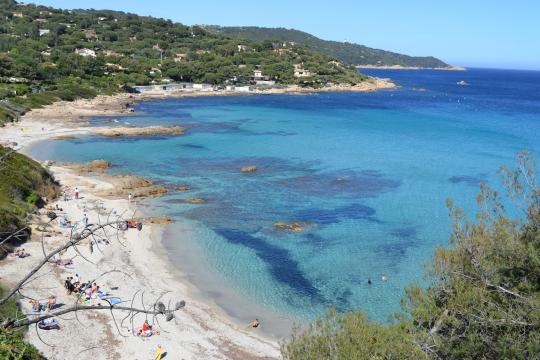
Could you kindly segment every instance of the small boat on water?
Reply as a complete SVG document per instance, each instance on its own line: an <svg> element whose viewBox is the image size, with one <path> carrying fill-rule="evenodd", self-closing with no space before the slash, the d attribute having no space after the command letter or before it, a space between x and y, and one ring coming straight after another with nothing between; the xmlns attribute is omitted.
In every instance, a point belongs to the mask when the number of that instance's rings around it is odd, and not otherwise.
<svg viewBox="0 0 540 360"><path fill-rule="evenodd" d="M469 85L468 83L463 80L459 81L455 84L462 86L466 86Z"/></svg>

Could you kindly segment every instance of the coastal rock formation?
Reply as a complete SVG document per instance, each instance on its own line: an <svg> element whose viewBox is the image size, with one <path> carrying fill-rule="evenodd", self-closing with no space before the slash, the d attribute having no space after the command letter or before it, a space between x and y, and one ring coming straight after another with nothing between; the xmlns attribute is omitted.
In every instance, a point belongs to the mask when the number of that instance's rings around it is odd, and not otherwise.
<svg viewBox="0 0 540 360"><path fill-rule="evenodd" d="M245 166L241 168L241 172L245 173L249 173L256 172L257 170L257 166Z"/></svg>
<svg viewBox="0 0 540 360"><path fill-rule="evenodd" d="M61 166L69 168L75 171L79 174L94 173L103 173L107 170L113 166L107 161L102 159L98 159L90 162L82 163L60 163ZM44 164L47 166L53 165L51 164Z"/></svg>
<svg viewBox="0 0 540 360"><path fill-rule="evenodd" d="M202 198L199 198L196 197L192 198L188 198L184 200L184 202L192 204L201 204L206 202L206 200Z"/></svg>
<svg viewBox="0 0 540 360"><path fill-rule="evenodd" d="M93 172L104 172L112 166L108 161L102 159L98 159L87 163L80 164L79 167L79 172L84 173L84 172L88 173Z"/></svg>
<svg viewBox="0 0 540 360"><path fill-rule="evenodd" d="M117 197L126 197L130 194L132 194L133 198L154 197L162 196L168 192L166 187L154 185L153 181L148 179L133 175L120 175L116 176L112 176L107 180L115 185L115 186L102 195Z"/></svg>
<svg viewBox="0 0 540 360"><path fill-rule="evenodd" d="M188 191L192 189L193 188L189 185L176 185L175 187L174 185L174 190L179 191Z"/></svg>
<svg viewBox="0 0 540 360"><path fill-rule="evenodd" d="M125 137L148 136L178 135L183 135L185 132L185 128L178 126L163 126L158 126L136 127L123 126L103 127L98 127L92 130L95 134L108 137Z"/></svg>
<svg viewBox="0 0 540 360"><path fill-rule="evenodd" d="M301 232L305 230L306 224L305 224L297 222L290 223L278 222L273 225L276 229L285 230L287 230L293 232L297 232L295 233Z"/></svg>
<svg viewBox="0 0 540 360"><path fill-rule="evenodd" d="M174 222L174 220L167 216L156 216L154 217L146 217L139 219L143 222L153 224L169 224Z"/></svg>

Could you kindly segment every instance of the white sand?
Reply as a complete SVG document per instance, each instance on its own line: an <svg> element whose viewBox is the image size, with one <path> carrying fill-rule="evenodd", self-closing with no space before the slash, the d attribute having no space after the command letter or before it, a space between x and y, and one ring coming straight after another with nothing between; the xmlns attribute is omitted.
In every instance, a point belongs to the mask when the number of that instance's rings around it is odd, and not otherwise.
<svg viewBox="0 0 540 360"><path fill-rule="evenodd" d="M74 257L74 265L66 269L49 264L45 265L37 275L37 279L29 283L22 292L26 296L37 298L44 302L49 294L56 294L59 303L66 307L76 302L73 295L68 296L63 286L64 278L77 273L85 281L93 279L102 273L111 270L120 270L96 280L103 290L108 291L130 304L133 295L143 290L145 307L152 305L154 300L166 291L163 302L186 300L186 308L176 312L174 321L166 323L164 318L159 319L161 334L147 338L132 336L129 320L125 322L119 333L109 311L97 310L79 312L78 321L73 314L60 317L61 330L40 331L41 341L33 327L28 332L27 339L51 359L152 359L158 343L167 351L167 359L263 359L279 357L279 349L275 341L263 337L255 330L250 330L231 323L220 314L218 309L190 298L189 284L181 284L169 270L168 262L161 254L161 226L145 224L141 232L131 228L117 239L114 234L109 245L102 245L91 254L86 239L80 247L80 252L92 262L86 261L71 248L62 258ZM30 113L19 122L0 129L0 141L15 141L23 152L34 141L59 136L87 133L89 129L79 115L92 115L92 105L104 99L70 103L61 103ZM136 207L125 199L117 200L99 198L94 194L115 185L104 181L95 176L81 176L66 168L53 166L49 169L63 186L78 187L84 199L65 201L59 199L58 204L72 221L81 221L85 209L92 224L98 222L97 208L103 208L102 213L106 214L113 210L130 217ZM0 263L0 281L12 285L42 259L41 233L34 230L33 240L21 246L33 255L23 259L8 258ZM44 238L46 249L52 250L66 241L69 231L58 227L54 220L54 230L60 233ZM118 113L117 100L110 110L97 111L101 114ZM144 322L145 315L136 315L134 326L138 327ZM125 313L117 310L115 315L119 327ZM133 306L141 307L141 297L137 296ZM30 307L24 299L21 303L27 313Z"/></svg>

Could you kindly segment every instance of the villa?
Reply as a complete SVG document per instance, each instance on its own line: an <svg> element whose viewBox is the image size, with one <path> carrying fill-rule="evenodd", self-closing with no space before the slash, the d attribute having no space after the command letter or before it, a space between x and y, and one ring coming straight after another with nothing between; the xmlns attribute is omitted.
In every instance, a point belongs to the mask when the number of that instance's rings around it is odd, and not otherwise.
<svg viewBox="0 0 540 360"><path fill-rule="evenodd" d="M39 29L39 36L41 36L46 35L50 33L50 30L48 29Z"/></svg>
<svg viewBox="0 0 540 360"><path fill-rule="evenodd" d="M312 76L312 73L310 71L303 68L303 64L295 64L294 67L294 76L297 77L307 77Z"/></svg>
<svg viewBox="0 0 540 360"><path fill-rule="evenodd" d="M96 54L94 50L85 48L80 48L82 49L76 49L75 52L78 55L85 57L96 57Z"/></svg>

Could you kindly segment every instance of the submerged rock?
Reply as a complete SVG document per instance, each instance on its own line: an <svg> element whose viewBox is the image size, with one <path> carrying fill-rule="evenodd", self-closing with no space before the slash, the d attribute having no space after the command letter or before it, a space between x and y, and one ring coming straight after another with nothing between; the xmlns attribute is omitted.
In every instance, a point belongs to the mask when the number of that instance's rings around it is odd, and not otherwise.
<svg viewBox="0 0 540 360"><path fill-rule="evenodd" d="M192 189L192 186L188 185L176 185L175 187L174 185L174 190L181 191L188 191Z"/></svg>
<svg viewBox="0 0 540 360"><path fill-rule="evenodd" d="M256 172L257 170L257 166L245 166L241 168L241 172L245 173L249 173Z"/></svg>
<svg viewBox="0 0 540 360"><path fill-rule="evenodd" d="M298 222L288 223L280 222L276 222L273 226L278 229L291 231L292 232L301 232L305 230L306 224Z"/></svg>
<svg viewBox="0 0 540 360"><path fill-rule="evenodd" d="M163 126L134 127L124 126L102 127L95 128L93 131L97 134L102 136L111 137L124 137L147 136L174 135L183 135L185 132L185 128L178 126Z"/></svg>
<svg viewBox="0 0 540 360"><path fill-rule="evenodd" d="M192 198L188 198L184 200L184 202L192 204L201 204L206 202L206 200L202 198L199 198L196 197Z"/></svg>

